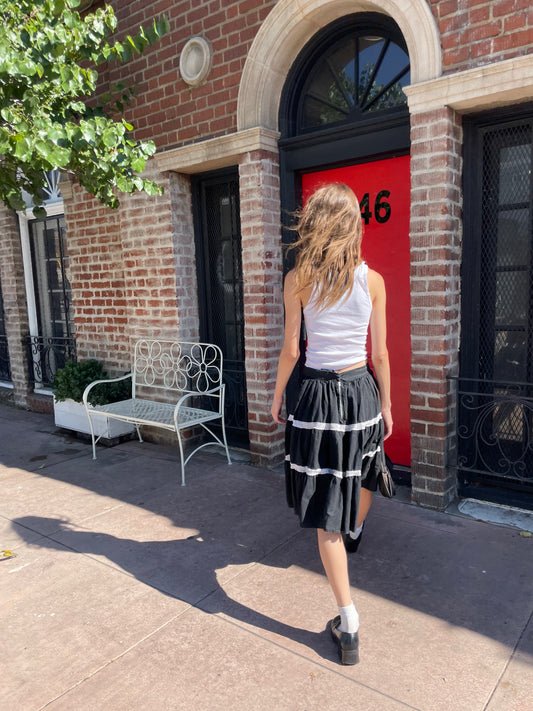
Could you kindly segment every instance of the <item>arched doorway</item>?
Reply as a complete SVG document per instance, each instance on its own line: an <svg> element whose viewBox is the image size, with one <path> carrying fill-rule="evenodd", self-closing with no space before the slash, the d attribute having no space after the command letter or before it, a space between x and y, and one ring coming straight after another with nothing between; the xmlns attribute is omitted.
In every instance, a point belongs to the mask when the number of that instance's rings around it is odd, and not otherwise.
<svg viewBox="0 0 533 711"><path fill-rule="evenodd" d="M410 83L410 62L406 44L399 28L391 18L377 13L361 13L343 17L320 30L302 50L290 70L282 93L279 113L282 214L290 214L315 187L326 182L345 182L354 189L360 200L365 227L363 254L367 262L385 276L389 297L388 314L390 350L392 354L392 368L395 433L387 444L387 452L395 463L408 466L410 462L410 374L409 207L410 201L409 138L409 115L403 87ZM293 239L288 230L284 239Z"/></svg>

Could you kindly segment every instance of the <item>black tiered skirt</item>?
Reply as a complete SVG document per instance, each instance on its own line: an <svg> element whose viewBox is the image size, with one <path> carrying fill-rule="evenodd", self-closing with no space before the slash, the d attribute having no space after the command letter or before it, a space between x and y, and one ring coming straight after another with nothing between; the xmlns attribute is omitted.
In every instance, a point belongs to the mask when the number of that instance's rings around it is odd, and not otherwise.
<svg viewBox="0 0 533 711"><path fill-rule="evenodd" d="M356 530L361 486L373 491L377 489L379 457L383 436L383 425L378 388L372 372L366 366L341 373L333 371L304 368L298 399L294 412L289 416L286 428L286 446L285 469L287 502L299 517L302 527L320 528L330 532L348 533Z"/></svg>

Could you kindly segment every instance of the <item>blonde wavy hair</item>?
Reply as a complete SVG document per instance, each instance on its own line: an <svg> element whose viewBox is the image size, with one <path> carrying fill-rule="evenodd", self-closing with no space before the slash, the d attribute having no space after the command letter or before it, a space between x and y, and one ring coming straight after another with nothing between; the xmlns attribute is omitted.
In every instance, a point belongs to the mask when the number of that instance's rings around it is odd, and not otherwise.
<svg viewBox="0 0 533 711"><path fill-rule="evenodd" d="M333 305L352 289L355 269L361 262L362 223L359 204L356 195L347 185L333 182L318 189L309 197L304 207L297 215L297 222L294 227L300 238L292 245L297 251L294 269L296 288L298 294L311 287L316 287L316 307L322 310Z"/></svg>

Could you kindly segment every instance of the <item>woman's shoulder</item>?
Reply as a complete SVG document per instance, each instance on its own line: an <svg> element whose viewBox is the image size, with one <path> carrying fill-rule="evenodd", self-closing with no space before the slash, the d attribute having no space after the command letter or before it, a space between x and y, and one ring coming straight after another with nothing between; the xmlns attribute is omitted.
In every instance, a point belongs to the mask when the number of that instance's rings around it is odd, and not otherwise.
<svg viewBox="0 0 533 711"><path fill-rule="evenodd" d="M370 279L374 279L372 280L384 282L383 278L381 274L375 270L369 267L368 268L367 272L369 280Z"/></svg>
<svg viewBox="0 0 533 711"><path fill-rule="evenodd" d="M367 281L370 293L373 298L380 293L385 291L385 283L382 275L378 272L368 267L367 276Z"/></svg>
<svg viewBox="0 0 533 711"><path fill-rule="evenodd" d="M286 301L289 300L296 300L299 302L301 301L295 272L294 268L286 274L284 281L283 289Z"/></svg>
<svg viewBox="0 0 533 711"><path fill-rule="evenodd" d="M293 268L286 273L285 277L285 281L290 280L292 280L291 281L295 279L295 271L297 271Z"/></svg>
<svg viewBox="0 0 533 711"><path fill-rule="evenodd" d="M285 276L284 281L284 291L291 291L295 289L296 285L296 278L295 269L291 269Z"/></svg>

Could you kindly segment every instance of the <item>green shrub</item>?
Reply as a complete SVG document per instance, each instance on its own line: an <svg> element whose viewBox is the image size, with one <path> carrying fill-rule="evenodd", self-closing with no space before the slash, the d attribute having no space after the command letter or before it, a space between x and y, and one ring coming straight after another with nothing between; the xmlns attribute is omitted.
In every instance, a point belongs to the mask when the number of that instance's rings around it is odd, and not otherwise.
<svg viewBox="0 0 533 711"><path fill-rule="evenodd" d="M69 398L77 402L82 402L84 389L92 382L96 380L107 380L108 376L99 361L94 359L86 361L67 361L64 367L57 371L52 386L55 400L63 401ZM102 384L97 386L90 392L90 405L102 405L121 400L131 397L131 380Z"/></svg>

